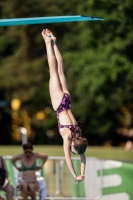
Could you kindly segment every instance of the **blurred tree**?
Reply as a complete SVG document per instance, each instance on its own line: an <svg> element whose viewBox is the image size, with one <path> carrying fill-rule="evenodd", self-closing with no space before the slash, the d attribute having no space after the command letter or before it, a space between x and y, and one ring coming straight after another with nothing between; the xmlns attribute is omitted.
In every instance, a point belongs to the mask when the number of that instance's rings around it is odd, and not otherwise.
<svg viewBox="0 0 133 200"><path fill-rule="evenodd" d="M133 2L129 0L123 1L111 1L107 3L105 0L99 0L98 2L94 0L79 2L75 0L68 1L60 0L56 1L52 0L48 0L42 1L40 0L14 1L5 0L0 2L0 18L11 18L28 17L70 15L78 14L105 17L104 21L49 24L43 25L33 25L6 27L0 27L0 91L4 91L4 98L9 101L13 98L18 98L22 101L21 109L26 110L31 119L31 123L35 133L36 143L48 143L47 130L53 130L54 134L57 139L56 142L62 142L58 134L55 113L50 111L49 115L45 113L47 107L51 107L50 99L48 89L48 81L49 77L45 46L41 36L42 29L47 27L52 30L57 37L57 41L64 59L65 71L67 77L69 89L72 97L72 109L77 118L83 122L83 133L88 139L90 144L99 144L106 139L113 139L113 144L119 144L116 140L117 136L117 130L125 126L122 122L125 116L122 111L123 106L127 108L132 117L133 109L133 99L132 95L133 89L133 84L132 80L133 70L132 66L133 62L132 52L133 44L133 33L132 29L133 17ZM46 114L45 120L39 120L34 116L41 111ZM132 119L129 126L132 127ZM7 135L9 130L5 130Z"/></svg>

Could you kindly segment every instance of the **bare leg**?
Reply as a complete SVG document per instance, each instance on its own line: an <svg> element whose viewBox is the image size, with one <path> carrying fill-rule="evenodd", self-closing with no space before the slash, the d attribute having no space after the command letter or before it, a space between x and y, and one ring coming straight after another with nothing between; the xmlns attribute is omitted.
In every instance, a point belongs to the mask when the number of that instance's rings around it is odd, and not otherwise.
<svg viewBox="0 0 133 200"><path fill-rule="evenodd" d="M36 200L36 192L38 188L36 184L34 183L30 183L29 186L31 199L34 200Z"/></svg>
<svg viewBox="0 0 133 200"><path fill-rule="evenodd" d="M0 200L4 200L4 198L0 196Z"/></svg>
<svg viewBox="0 0 133 200"><path fill-rule="evenodd" d="M57 61L58 69L58 73L61 84L62 89L64 93L68 93L69 95L68 86L67 88L67 83L64 72L63 65L63 60L60 52L56 44L56 37L54 37L51 31L47 29L46 30L47 35L50 35L53 41L53 47L55 56Z"/></svg>
<svg viewBox="0 0 133 200"><path fill-rule="evenodd" d="M59 78L57 66L57 62L54 52L52 43L52 39L50 38L46 35L46 31L44 29L42 32L42 35L44 39L46 46L47 55L49 67L50 73L49 89L50 91L51 100L54 110L56 110L57 109L61 101L63 96L63 92L61 86L60 80Z"/></svg>
<svg viewBox="0 0 133 200"><path fill-rule="evenodd" d="M56 58L57 64L57 69L60 82L63 93L65 93L70 94L68 90L67 83L64 72L63 65L63 60L60 52L56 44L56 37L54 37L51 31L47 29L46 30L46 35L51 37L53 42L52 43L54 54ZM69 111L68 113L69 117L69 120L72 120L68 123L71 124L77 124L76 120L72 113L72 112Z"/></svg>
<svg viewBox="0 0 133 200"><path fill-rule="evenodd" d="M27 200L28 198L28 183L24 182L22 183L21 183L19 187L20 187L20 189L22 192L23 200Z"/></svg>
<svg viewBox="0 0 133 200"><path fill-rule="evenodd" d="M4 188L3 189L6 193L7 200L13 200L14 193L14 189L13 189L12 185L9 184Z"/></svg>

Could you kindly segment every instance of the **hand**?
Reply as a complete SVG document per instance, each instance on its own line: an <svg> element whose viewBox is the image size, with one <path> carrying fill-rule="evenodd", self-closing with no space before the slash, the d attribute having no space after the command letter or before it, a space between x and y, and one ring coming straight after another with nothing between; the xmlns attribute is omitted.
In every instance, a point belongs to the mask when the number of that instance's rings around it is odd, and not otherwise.
<svg viewBox="0 0 133 200"><path fill-rule="evenodd" d="M82 181L84 180L85 176L84 175L80 175L75 178L76 184L77 184Z"/></svg>
<svg viewBox="0 0 133 200"><path fill-rule="evenodd" d="M17 170L20 171L21 171L21 167L17 167Z"/></svg>
<svg viewBox="0 0 133 200"><path fill-rule="evenodd" d="M36 170L41 170L43 166L38 166L37 165Z"/></svg>

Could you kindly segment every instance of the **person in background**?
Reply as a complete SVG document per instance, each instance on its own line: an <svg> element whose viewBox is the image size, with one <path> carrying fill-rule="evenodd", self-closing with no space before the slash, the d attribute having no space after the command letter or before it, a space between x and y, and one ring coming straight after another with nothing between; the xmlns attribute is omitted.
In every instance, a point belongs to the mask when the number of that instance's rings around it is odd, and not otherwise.
<svg viewBox="0 0 133 200"><path fill-rule="evenodd" d="M11 185L9 180L8 177L8 173L6 165L3 158L0 156L0 191L4 191L6 194L6 196L7 200L13 200L14 192L13 186ZM3 200L4 198L0 196L0 200Z"/></svg>
<svg viewBox="0 0 133 200"><path fill-rule="evenodd" d="M124 150L132 151L133 149L133 142L129 140L129 141L126 142L124 148L126 149Z"/></svg>
<svg viewBox="0 0 133 200"><path fill-rule="evenodd" d="M49 89L51 100L52 106L56 113L59 131L60 134L63 139L63 145L66 162L70 171L74 178L77 184L78 183L84 180L85 176L85 172L86 160L85 153L88 143L86 139L87 138L82 137L81 130L71 110L71 99L66 80L63 67L63 60L60 52L58 48L56 43L56 39L50 30L46 29L44 29L41 34L45 42L49 67L50 78L49 85ZM73 165L70 153L71 152L74 154L78 154L80 155L81 163L80 175L77 175Z"/></svg>
<svg viewBox="0 0 133 200"><path fill-rule="evenodd" d="M36 171L41 170L45 162L47 161L48 157L47 155L39 153L35 153L33 152L33 148L32 144L28 142L28 143L22 145L23 149L23 153L18 155L14 156L11 161L15 168L21 172L21 178L19 182L19 187L22 192L22 196L24 200L27 200L28 196L29 195L30 195L32 200L35 200L36 198L36 192L39 188L39 182L37 181L36 172ZM37 166L37 159L41 159L42 161L42 162L41 166ZM19 160L21 164L21 165L19 168L17 165L17 161Z"/></svg>

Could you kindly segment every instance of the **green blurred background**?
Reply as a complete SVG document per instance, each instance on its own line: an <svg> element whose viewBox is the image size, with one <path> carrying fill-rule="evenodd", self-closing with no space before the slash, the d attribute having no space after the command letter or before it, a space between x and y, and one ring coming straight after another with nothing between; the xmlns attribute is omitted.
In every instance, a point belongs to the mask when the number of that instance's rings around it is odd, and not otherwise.
<svg viewBox="0 0 133 200"><path fill-rule="evenodd" d="M132 54L133 44L133 31L132 27L133 21L133 2L129 0L123 1L92 0L82 1L73 0L69 1L59 0L56 1L52 0L37 0L18 1L0 0L0 18L14 18L52 16L73 15L86 15L103 17L104 21L75 22L71 23L61 23L38 25L32 25L5 27L0 27L0 132L1 134L0 145L7 145L12 144L17 145L21 144L21 140L20 127L25 127L28 134L28 140L35 145L62 145L62 140L58 132L56 117L51 105L48 87L49 73L44 42L41 35L41 31L45 28L51 29L57 38L57 43L64 59L64 66L72 101L72 110L77 120L82 123L83 134L88 140L89 146L100 145L108 146L123 147L128 140L133 140L133 67L133 58Z"/></svg>
<svg viewBox="0 0 133 200"><path fill-rule="evenodd" d="M127 151L125 150L121 147L113 147L109 148L104 146L104 147L93 146L89 146L86 151L85 153L86 157L95 157L101 159L106 159L119 160L125 162L132 162L133 160L133 152L131 151ZM34 152L39 152L47 154L49 156L64 156L64 153L61 145L52 145L54 146L48 145L34 145ZM13 156L17 154L22 153L22 151L21 147L17 145L13 146L9 145L7 149L7 146L0 146L0 155L5 156ZM77 157L77 155L72 155L72 157Z"/></svg>

